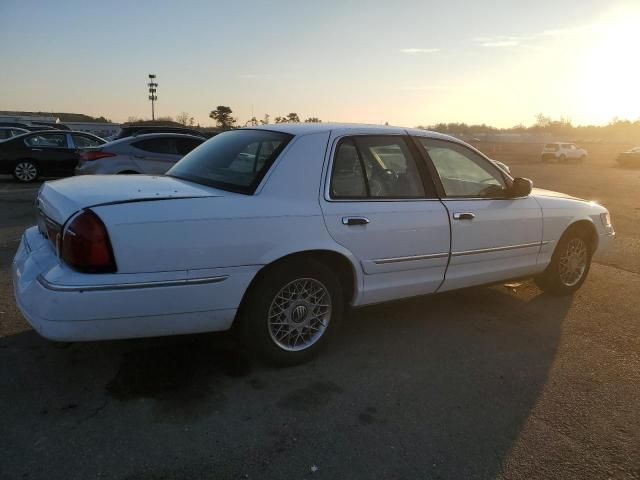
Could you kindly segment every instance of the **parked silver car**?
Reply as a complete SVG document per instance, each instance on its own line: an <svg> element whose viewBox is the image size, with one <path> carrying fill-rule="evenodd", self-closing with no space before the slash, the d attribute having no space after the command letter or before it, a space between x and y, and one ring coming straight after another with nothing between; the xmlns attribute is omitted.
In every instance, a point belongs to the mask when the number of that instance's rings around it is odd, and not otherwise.
<svg viewBox="0 0 640 480"><path fill-rule="evenodd" d="M149 174L162 175L185 155L205 141L205 138L189 135L165 133L157 133L129 137L106 143L100 147L89 149L81 153L79 162L75 171L76 175L93 174Z"/></svg>

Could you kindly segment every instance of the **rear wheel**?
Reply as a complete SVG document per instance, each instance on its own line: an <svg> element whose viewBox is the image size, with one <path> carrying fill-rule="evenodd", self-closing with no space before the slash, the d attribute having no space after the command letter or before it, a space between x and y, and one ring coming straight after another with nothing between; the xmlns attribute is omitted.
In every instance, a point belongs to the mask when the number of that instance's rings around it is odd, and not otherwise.
<svg viewBox="0 0 640 480"><path fill-rule="evenodd" d="M21 182L26 183L32 182L36 180L39 176L39 170L37 166L33 161L27 160L23 160L18 162L14 168L13 175L15 179Z"/></svg>
<svg viewBox="0 0 640 480"><path fill-rule="evenodd" d="M536 284L543 290L554 295L569 295L579 289L584 282L590 269L592 251L588 234L584 229L574 228L566 232L560 240L549 265L542 274L535 279Z"/></svg>
<svg viewBox="0 0 640 480"><path fill-rule="evenodd" d="M249 293L240 319L243 338L246 344L269 362L283 366L295 365L306 362L318 354L331 338L340 323L344 307L344 303L341 285L336 275L326 266L314 260L306 260L302 262L287 262L273 267L254 285Z"/></svg>

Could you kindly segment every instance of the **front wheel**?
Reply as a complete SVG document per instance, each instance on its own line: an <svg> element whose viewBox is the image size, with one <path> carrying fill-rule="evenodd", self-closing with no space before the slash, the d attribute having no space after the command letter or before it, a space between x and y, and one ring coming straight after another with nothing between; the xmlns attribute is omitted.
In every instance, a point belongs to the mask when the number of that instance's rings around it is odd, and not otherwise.
<svg viewBox="0 0 640 480"><path fill-rule="evenodd" d="M36 180L39 176L39 171L38 167L34 162L27 160L19 161L14 168L13 175L15 179L21 182L26 183L32 182Z"/></svg>
<svg viewBox="0 0 640 480"><path fill-rule="evenodd" d="M541 275L535 278L536 284L544 291L558 296L571 294L580 288L585 281L590 268L592 254L588 235L583 230L573 229L564 234L560 240L549 265Z"/></svg>
<svg viewBox="0 0 640 480"><path fill-rule="evenodd" d="M344 303L341 285L336 275L325 265L313 260L305 260L300 262L287 262L273 267L263 276L257 282L248 293L247 302L240 319L243 337L246 344L269 362L282 366L289 366L303 363L316 356L327 343L340 324L344 307Z"/></svg>

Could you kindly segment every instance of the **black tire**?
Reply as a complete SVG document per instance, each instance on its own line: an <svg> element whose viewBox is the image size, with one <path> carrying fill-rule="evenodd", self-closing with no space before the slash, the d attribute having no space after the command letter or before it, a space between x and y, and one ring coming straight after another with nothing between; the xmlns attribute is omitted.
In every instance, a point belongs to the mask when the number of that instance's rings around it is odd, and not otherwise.
<svg viewBox="0 0 640 480"><path fill-rule="evenodd" d="M567 230L563 235L558 243L554 252L550 263L542 274L533 279L540 289L552 295L559 296L571 295L580 288L586 279L590 269L592 254L591 236L584 228L574 227ZM561 273L561 264L570 244L575 239L582 241L586 247L586 263L583 271L580 276L575 282L565 282Z"/></svg>
<svg viewBox="0 0 640 480"><path fill-rule="evenodd" d="M14 167L12 174L15 179L20 182L25 183L30 183L36 181L40 175L40 171L37 164L31 160L19 160Z"/></svg>
<svg viewBox="0 0 640 480"><path fill-rule="evenodd" d="M559 162L562 163L566 163L567 161L567 157L565 155L561 155L559 158Z"/></svg>
<svg viewBox="0 0 640 480"><path fill-rule="evenodd" d="M310 259L302 261L288 261L275 265L259 278L248 293L241 309L240 322L240 330L244 344L268 362L280 366L291 366L307 362L317 355L326 345L339 327L344 309L343 289L336 274L329 268L316 260ZM330 299L330 310L329 319L324 330L308 347L295 351L287 350L277 342L271 332L279 327L270 327L269 314L273 305L277 310L276 298L283 290L306 280L312 280L312 285L322 285ZM285 332L292 332L293 312L297 304L291 301L286 310L292 314L287 318L277 317L281 322L286 323ZM295 324L310 331L310 327L305 327L304 322L316 321L307 319ZM292 338L290 333L286 338Z"/></svg>

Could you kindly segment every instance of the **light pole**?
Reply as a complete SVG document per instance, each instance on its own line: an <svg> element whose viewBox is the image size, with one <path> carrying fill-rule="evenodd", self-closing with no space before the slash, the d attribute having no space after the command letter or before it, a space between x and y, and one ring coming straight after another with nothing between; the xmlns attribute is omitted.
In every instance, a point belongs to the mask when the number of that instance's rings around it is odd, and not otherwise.
<svg viewBox="0 0 640 480"><path fill-rule="evenodd" d="M157 100L156 90L159 84L155 82L156 74L148 74L149 79L148 88L149 94L148 98L151 102L152 110L152 120L155 120L154 102Z"/></svg>

